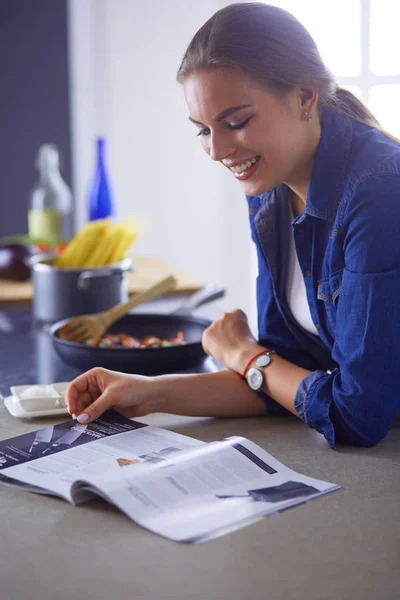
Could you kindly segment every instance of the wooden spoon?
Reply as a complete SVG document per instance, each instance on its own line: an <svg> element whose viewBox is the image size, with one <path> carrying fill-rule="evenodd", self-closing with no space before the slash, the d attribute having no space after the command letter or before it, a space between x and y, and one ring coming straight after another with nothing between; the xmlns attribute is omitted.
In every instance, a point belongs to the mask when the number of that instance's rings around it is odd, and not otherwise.
<svg viewBox="0 0 400 600"><path fill-rule="evenodd" d="M141 304L149 301L176 287L177 282L174 276L169 275L156 283L142 292L134 295L132 299L125 303L119 304L104 312L88 315L83 315L74 317L68 320L66 324L62 326L58 332L58 337L64 340L81 343L90 338L95 341L92 345L96 346L99 342L101 337L110 326L124 316L131 309Z"/></svg>

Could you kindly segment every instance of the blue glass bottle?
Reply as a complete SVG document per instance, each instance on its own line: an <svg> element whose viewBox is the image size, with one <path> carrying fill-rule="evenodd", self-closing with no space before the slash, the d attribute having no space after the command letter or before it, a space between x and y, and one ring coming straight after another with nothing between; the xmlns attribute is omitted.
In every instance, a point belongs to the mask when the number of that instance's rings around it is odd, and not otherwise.
<svg viewBox="0 0 400 600"><path fill-rule="evenodd" d="M96 169L89 196L89 220L91 221L115 216L115 206L106 167L105 152L106 142L104 138L97 138L97 162Z"/></svg>

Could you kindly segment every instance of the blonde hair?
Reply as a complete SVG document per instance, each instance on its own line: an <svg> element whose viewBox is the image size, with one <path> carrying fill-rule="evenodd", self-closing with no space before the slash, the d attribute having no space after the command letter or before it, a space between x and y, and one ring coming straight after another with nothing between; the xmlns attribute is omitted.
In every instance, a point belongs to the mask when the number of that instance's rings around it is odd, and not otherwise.
<svg viewBox="0 0 400 600"><path fill-rule="evenodd" d="M321 115L326 107L330 107L353 120L380 131L391 140L400 144L399 140L384 130L370 110L351 92L338 86L335 77L324 64L314 40L303 25L290 13L275 6L256 2L247 2L228 5L215 13L198 31L190 42L177 73L177 80L181 83L194 71L210 68L228 68L235 69L258 81L273 91L287 93L297 85L317 89L319 94L318 107Z"/></svg>

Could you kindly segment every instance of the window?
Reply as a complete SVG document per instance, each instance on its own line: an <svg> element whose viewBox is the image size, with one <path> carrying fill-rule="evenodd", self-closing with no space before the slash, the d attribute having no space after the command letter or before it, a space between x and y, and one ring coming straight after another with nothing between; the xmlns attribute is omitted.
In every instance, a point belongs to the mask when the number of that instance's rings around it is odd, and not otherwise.
<svg viewBox="0 0 400 600"><path fill-rule="evenodd" d="M398 30L400 19L400 0L335 0L335 2L323 2L319 0L270 0L271 3L289 11L303 23L313 37L327 66L335 75L339 85L350 90L366 103L384 128L393 135L400 137L400 59Z"/></svg>

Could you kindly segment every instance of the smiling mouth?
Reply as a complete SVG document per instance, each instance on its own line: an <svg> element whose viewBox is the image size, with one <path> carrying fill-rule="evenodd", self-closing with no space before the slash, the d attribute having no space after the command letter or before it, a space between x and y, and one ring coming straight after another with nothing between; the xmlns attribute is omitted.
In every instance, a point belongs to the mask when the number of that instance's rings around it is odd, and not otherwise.
<svg viewBox="0 0 400 600"><path fill-rule="evenodd" d="M235 174L239 174L244 172L252 167L255 163L259 161L260 157L259 155L245 161L241 164L230 167L228 168Z"/></svg>
<svg viewBox="0 0 400 600"><path fill-rule="evenodd" d="M238 165L232 166L233 167L228 167L234 176L237 180L242 181L250 179L258 169L261 156L256 156L249 159Z"/></svg>

